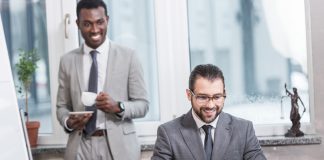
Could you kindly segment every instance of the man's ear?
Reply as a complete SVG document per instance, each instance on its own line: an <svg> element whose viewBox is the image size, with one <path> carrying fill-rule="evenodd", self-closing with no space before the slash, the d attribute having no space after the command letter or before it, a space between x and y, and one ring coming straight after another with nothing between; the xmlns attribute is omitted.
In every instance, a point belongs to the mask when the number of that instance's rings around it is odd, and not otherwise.
<svg viewBox="0 0 324 160"><path fill-rule="evenodd" d="M223 95L224 93L224 98L226 98L227 94L226 95L226 90L224 89L223 93L224 91Z"/></svg>
<svg viewBox="0 0 324 160"><path fill-rule="evenodd" d="M107 24L109 22L109 18L111 17L107 16L106 17Z"/></svg>
<svg viewBox="0 0 324 160"><path fill-rule="evenodd" d="M188 89L186 89L186 94L189 101L191 101L191 99L192 95L190 90Z"/></svg>
<svg viewBox="0 0 324 160"><path fill-rule="evenodd" d="M78 27L79 30L80 28L79 23L81 22L77 19L76 21L75 21Z"/></svg>

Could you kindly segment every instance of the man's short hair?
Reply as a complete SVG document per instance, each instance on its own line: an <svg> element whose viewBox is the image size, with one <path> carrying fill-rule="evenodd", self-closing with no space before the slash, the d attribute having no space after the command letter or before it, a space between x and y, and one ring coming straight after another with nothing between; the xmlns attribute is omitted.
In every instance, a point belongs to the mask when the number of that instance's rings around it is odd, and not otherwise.
<svg viewBox="0 0 324 160"><path fill-rule="evenodd" d="M219 78L222 80L225 90L225 83L223 74L220 68L214 65L210 64L200 64L202 65L197 65L192 71L189 78L189 89L193 91L194 91L194 86L197 79L201 77L210 80L208 81L213 81L218 78Z"/></svg>
<svg viewBox="0 0 324 160"><path fill-rule="evenodd" d="M104 4L103 0L80 0L77 5L77 9L76 12L78 20L79 18L79 17L81 9L91 9L100 7L100 6L104 8L105 10L105 15L108 16L107 12L107 8L105 2Z"/></svg>

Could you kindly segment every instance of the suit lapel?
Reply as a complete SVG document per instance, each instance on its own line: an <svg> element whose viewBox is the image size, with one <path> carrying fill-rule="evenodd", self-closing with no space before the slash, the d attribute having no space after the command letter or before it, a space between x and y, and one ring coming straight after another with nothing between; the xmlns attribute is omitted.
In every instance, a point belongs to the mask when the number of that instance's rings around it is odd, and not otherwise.
<svg viewBox="0 0 324 160"><path fill-rule="evenodd" d="M106 75L104 84L104 88L102 88L106 91L108 90L109 86L110 83L112 79L111 80L112 75L111 77L115 64L115 62L113 60L117 59L115 58L117 54L117 53L114 46L113 46L114 44L109 41L109 47L108 58L108 62L106 70Z"/></svg>
<svg viewBox="0 0 324 160"><path fill-rule="evenodd" d="M204 151L201 139L199 135L199 130L198 130L195 122L192 116L191 109L184 117L182 120L182 124L183 126L180 130L185 142L187 145L193 156L196 160L201 160L206 159L205 156L205 151Z"/></svg>
<svg viewBox="0 0 324 160"><path fill-rule="evenodd" d="M85 85L84 82L83 65L83 47L84 46L80 47L78 52L76 53L75 60L74 64L77 72L77 74L79 85L81 91L87 91L87 90L84 85Z"/></svg>
<svg viewBox="0 0 324 160"><path fill-rule="evenodd" d="M214 143L212 157L212 159L223 159L225 153L228 145L230 141L230 139L232 135L232 129L230 125L230 117L226 114L222 112L219 116L219 118L214 135L215 138Z"/></svg>

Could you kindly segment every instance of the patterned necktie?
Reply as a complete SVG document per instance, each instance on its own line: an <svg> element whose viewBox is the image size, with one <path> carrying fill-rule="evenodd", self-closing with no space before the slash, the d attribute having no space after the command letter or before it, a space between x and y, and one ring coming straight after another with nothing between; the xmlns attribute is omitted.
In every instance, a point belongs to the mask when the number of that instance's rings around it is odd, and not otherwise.
<svg viewBox="0 0 324 160"><path fill-rule="evenodd" d="M92 92L97 94L98 80L98 66L96 57L98 52L95 50L94 50L90 52L93 61L92 62L92 63L90 71L89 81L88 88L88 92ZM94 111L91 117L86 125L85 132L87 136L89 136L93 134L96 129L96 128L97 110L95 104L92 106L86 106L86 111Z"/></svg>
<svg viewBox="0 0 324 160"><path fill-rule="evenodd" d="M212 152L213 148L213 144L211 132L212 126L210 125L206 125L202 126L202 127L205 133L204 147L206 156L206 160L211 160Z"/></svg>

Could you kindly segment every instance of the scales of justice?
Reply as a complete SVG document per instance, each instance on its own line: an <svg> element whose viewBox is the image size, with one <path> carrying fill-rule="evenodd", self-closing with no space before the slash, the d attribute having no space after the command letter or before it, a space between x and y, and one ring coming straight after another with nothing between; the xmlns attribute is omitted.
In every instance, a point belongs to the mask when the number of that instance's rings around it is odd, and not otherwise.
<svg viewBox="0 0 324 160"><path fill-rule="evenodd" d="M282 104L283 98L288 97L290 98L291 102L290 119L292 123L292 125L291 127L285 135L285 137L299 137L304 136L304 133L300 130L301 124L300 125L300 120L306 111L306 109L303 102L299 96L297 90L297 88L293 87L293 93L291 92L287 89L287 85L285 83L285 90L286 96L282 96L281 99L281 110L283 110L283 106ZM302 115L299 114L299 107L298 102L299 100L304 109ZM281 117L283 120L283 111Z"/></svg>

